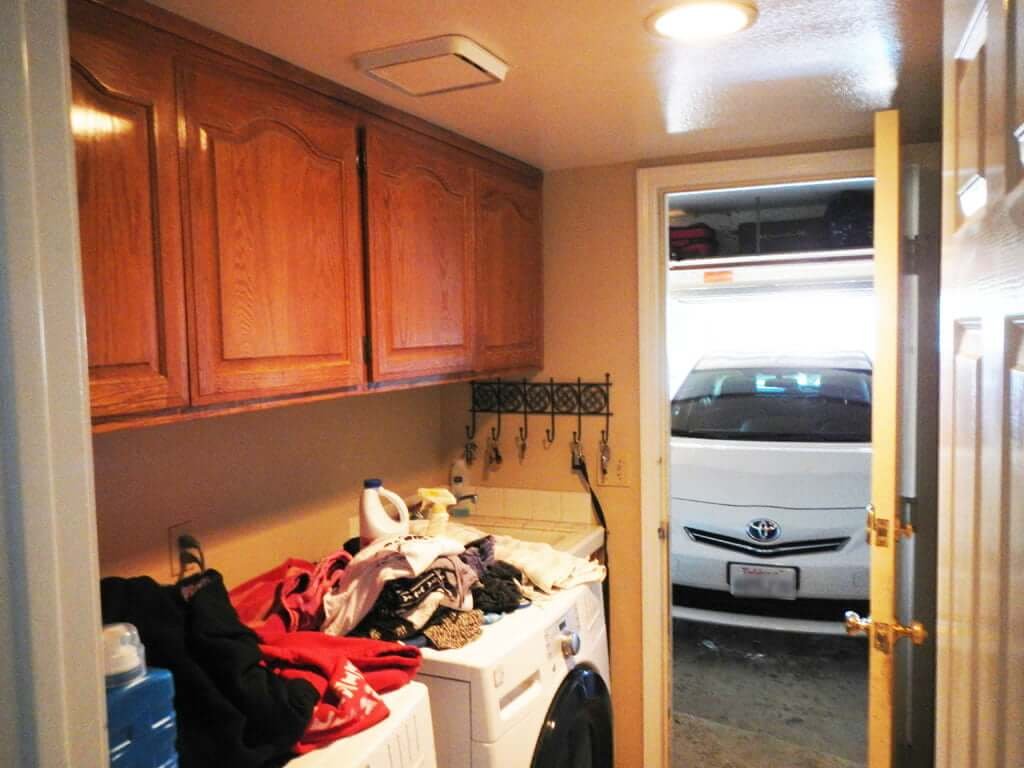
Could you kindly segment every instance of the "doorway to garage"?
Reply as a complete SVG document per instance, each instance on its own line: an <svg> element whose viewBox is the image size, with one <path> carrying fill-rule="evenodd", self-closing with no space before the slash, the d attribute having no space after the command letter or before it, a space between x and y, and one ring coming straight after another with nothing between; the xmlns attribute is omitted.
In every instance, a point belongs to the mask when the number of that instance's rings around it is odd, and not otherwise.
<svg viewBox="0 0 1024 768"><path fill-rule="evenodd" d="M669 260L666 313L667 366L671 398L670 555L673 637L673 751L675 765L730 766L857 766L865 763L868 664L865 640L845 636L844 611L868 615L869 551L862 534L870 487L871 368L876 330L871 257L871 178L671 194L667 196Z"/></svg>

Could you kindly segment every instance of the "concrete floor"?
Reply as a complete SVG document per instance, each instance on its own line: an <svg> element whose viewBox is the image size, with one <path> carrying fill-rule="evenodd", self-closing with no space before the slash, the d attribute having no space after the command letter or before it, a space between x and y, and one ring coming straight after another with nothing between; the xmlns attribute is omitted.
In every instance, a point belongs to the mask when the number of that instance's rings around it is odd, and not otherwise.
<svg viewBox="0 0 1024 768"><path fill-rule="evenodd" d="M675 620L674 624L673 737L673 766L680 768L853 768L865 763L867 687L867 648L863 639L807 635L725 627Z"/></svg>

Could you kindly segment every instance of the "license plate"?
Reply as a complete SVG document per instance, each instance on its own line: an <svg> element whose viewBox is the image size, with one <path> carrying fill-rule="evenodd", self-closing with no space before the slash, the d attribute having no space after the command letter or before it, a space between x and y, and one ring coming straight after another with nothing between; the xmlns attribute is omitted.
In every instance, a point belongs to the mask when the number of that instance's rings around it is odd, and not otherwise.
<svg viewBox="0 0 1024 768"><path fill-rule="evenodd" d="M733 596L748 598L767 598L787 600L795 600L797 596L797 568L767 566L752 564L730 563L728 569L730 591Z"/></svg>

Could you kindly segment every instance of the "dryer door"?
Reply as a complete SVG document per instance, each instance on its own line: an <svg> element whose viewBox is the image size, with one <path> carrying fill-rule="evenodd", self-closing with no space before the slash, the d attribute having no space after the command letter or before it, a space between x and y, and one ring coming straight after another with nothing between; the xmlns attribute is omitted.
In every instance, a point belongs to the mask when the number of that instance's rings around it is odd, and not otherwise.
<svg viewBox="0 0 1024 768"><path fill-rule="evenodd" d="M613 760L612 749L612 722L611 705L608 687L597 671L589 666L580 664L567 676L555 695L541 731L530 768L611 768Z"/></svg>

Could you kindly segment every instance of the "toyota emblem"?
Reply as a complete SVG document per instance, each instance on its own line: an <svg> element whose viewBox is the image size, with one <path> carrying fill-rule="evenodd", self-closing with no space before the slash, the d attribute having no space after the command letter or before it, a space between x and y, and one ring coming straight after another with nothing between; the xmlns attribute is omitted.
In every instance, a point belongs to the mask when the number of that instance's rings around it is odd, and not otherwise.
<svg viewBox="0 0 1024 768"><path fill-rule="evenodd" d="M761 518L750 521L747 526L746 531L748 537L753 540L760 543L767 543L777 540L781 534L781 527L776 521L765 518Z"/></svg>

